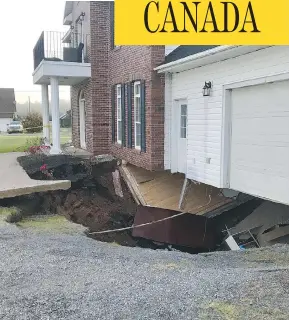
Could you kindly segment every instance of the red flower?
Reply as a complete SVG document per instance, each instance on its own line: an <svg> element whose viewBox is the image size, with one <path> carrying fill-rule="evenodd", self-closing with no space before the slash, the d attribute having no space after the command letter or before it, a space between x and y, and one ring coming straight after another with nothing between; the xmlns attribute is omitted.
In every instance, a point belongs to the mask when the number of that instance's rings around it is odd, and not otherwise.
<svg viewBox="0 0 289 320"><path fill-rule="evenodd" d="M48 165L44 164L40 167L40 171L46 171L47 170L47 166Z"/></svg>

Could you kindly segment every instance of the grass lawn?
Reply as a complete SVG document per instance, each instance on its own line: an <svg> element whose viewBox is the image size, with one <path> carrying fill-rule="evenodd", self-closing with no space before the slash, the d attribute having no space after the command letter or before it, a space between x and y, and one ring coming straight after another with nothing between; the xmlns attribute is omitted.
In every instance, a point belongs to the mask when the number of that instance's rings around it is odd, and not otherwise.
<svg viewBox="0 0 289 320"><path fill-rule="evenodd" d="M22 152L28 149L29 146L39 144L38 139L42 137L42 133L38 133L36 134L0 134L0 153L18 152ZM71 141L71 129L61 128L61 143L67 143L70 139Z"/></svg>

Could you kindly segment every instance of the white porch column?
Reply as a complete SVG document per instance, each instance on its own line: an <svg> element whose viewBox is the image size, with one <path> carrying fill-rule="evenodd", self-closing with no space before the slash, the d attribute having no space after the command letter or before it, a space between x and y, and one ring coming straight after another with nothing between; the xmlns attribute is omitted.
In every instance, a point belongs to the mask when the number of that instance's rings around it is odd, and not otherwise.
<svg viewBox="0 0 289 320"><path fill-rule="evenodd" d="M50 139L49 120L49 104L48 89L48 85L43 84L41 85L42 101L42 106L43 124L43 138L45 142L45 144L50 144Z"/></svg>
<svg viewBox="0 0 289 320"><path fill-rule="evenodd" d="M52 122L52 143L53 145L50 152L52 154L59 154L61 153L60 142L60 126L59 99L59 81L57 77L51 77L50 84L51 82L51 102Z"/></svg>

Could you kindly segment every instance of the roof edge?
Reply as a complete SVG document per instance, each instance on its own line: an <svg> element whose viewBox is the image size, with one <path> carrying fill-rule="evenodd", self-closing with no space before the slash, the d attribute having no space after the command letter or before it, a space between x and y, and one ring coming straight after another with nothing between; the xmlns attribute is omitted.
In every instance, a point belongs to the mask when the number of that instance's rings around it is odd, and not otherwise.
<svg viewBox="0 0 289 320"><path fill-rule="evenodd" d="M63 21L71 12L72 14L73 8L73 1L66 1L65 4L64 12Z"/></svg>
<svg viewBox="0 0 289 320"><path fill-rule="evenodd" d="M164 64L161 65L153 69L159 73L170 72L173 67L177 66L196 60L209 56L213 55L239 47L241 46L239 45L226 45L222 46L219 46L215 48L200 52L171 62Z"/></svg>

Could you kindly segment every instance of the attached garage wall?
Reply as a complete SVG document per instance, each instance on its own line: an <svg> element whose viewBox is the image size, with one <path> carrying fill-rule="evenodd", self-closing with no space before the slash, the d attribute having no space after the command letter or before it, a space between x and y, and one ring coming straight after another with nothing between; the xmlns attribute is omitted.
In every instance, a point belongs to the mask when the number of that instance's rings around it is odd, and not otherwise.
<svg viewBox="0 0 289 320"><path fill-rule="evenodd" d="M171 161L171 157L170 148L172 139L171 138L171 121L170 123L172 116L172 78L170 74L166 74L165 77L165 97L166 101L164 119L165 117L164 138L164 147L165 151L164 156L164 169L168 171L171 167L170 165Z"/></svg>
<svg viewBox="0 0 289 320"><path fill-rule="evenodd" d="M188 99L188 135L187 158L187 178L218 187L222 187L221 171L222 135L222 129L223 93L224 85L245 80L253 79L285 72L289 72L289 46L275 46L251 53L235 58L194 69L178 73L174 73L172 77L172 95L166 93L166 133L171 134L171 130L170 123L173 105L172 101L176 99ZM213 81L213 87L212 96L203 98L202 91L205 81ZM165 145L165 151L166 169L170 168L170 154L171 144L168 138Z"/></svg>
<svg viewBox="0 0 289 320"><path fill-rule="evenodd" d="M257 196L284 203L289 205L289 96L289 80L233 89L231 95L231 114L232 122L231 129L232 133L231 138L230 167L230 188Z"/></svg>

